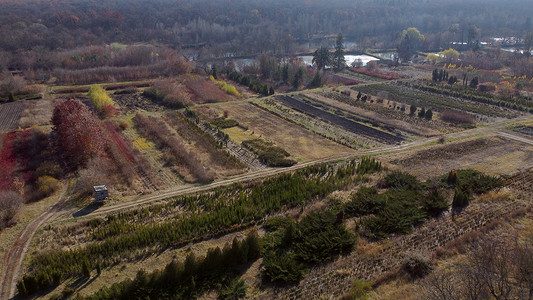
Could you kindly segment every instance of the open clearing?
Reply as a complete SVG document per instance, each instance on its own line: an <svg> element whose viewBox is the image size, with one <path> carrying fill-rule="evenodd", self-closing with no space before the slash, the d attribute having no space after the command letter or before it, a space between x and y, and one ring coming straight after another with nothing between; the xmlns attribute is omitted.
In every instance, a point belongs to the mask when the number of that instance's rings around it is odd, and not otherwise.
<svg viewBox="0 0 533 300"><path fill-rule="evenodd" d="M214 104L210 106L221 111L227 110L231 118L236 119L240 124L248 127L248 132L238 128L226 130L224 131L230 135L230 138L240 143L244 140L251 139L256 136L272 142L286 150L293 157L299 161L308 161L341 154L353 151L349 148L341 145L322 137L299 126L258 108L247 102L226 102L228 103Z"/></svg>
<svg viewBox="0 0 533 300"><path fill-rule="evenodd" d="M481 137L453 143L441 145L425 150L420 150L413 153L405 153L388 155L382 159L402 169L406 169L410 173L422 179L427 179L431 177L443 174L452 170L470 168L478 170L491 175L506 174L510 174L530 167L533 161L533 146L516 141L496 136L490 137Z"/></svg>

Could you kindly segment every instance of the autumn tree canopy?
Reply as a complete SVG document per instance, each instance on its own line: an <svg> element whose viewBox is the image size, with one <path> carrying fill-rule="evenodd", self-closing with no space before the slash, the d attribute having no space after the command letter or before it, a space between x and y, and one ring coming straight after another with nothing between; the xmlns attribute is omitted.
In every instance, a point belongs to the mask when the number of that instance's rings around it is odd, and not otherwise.
<svg viewBox="0 0 533 300"><path fill-rule="evenodd" d="M102 131L98 120L80 100L68 100L56 106L53 113L52 122L56 148L70 169L76 169L81 166L85 165L90 158L101 152L104 146L104 140L102 137Z"/></svg>

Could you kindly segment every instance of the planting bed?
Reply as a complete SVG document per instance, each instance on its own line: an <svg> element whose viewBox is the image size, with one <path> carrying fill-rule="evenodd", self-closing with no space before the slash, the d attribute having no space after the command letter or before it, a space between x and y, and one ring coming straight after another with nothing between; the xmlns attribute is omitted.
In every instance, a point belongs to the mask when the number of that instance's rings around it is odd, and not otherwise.
<svg viewBox="0 0 533 300"><path fill-rule="evenodd" d="M424 179L455 169L472 168L491 175L506 174L510 174L527 167L530 166L533 158L533 147L527 146L519 142L498 137L481 137L472 139L443 145L439 145L427 150L421 150L414 153L394 154L382 157L393 164L406 169L412 174Z"/></svg>
<svg viewBox="0 0 533 300"><path fill-rule="evenodd" d="M192 151L197 154L204 167L213 169L217 175L222 176L235 175L244 172L245 167L242 163L219 147L218 143L213 137L206 133L205 133L196 125L179 113L166 113L163 119L170 125L189 147L191 152Z"/></svg>
<svg viewBox="0 0 533 300"><path fill-rule="evenodd" d="M165 188L171 186L180 185L184 183L175 173L170 166L166 165L163 159L163 153L157 149L153 143L140 136L134 126L131 126L123 131L124 135L144 157L156 175L153 180L160 183L160 188Z"/></svg>
<svg viewBox="0 0 533 300"><path fill-rule="evenodd" d="M409 115L410 106L390 100L381 100L373 98L367 101L357 100L356 95L350 96L335 92L325 91L314 93L305 93L305 95L312 99L327 103L329 98L366 111L369 119L380 120L372 115L382 115L385 120L383 123L399 121L404 125L391 125L393 126L418 135L434 135L440 133L449 133L463 130L462 128L456 127L442 121L434 114L433 119L430 121L424 118L420 118L416 115Z"/></svg>
<svg viewBox="0 0 533 300"><path fill-rule="evenodd" d="M136 92L129 94L114 94L110 95L114 102L120 106L120 110L125 113L133 112L139 109L151 112L160 111L163 109L161 105L156 104L145 97Z"/></svg>
<svg viewBox="0 0 533 300"><path fill-rule="evenodd" d="M254 101L253 104L271 112L284 118L320 135L339 143L355 149L367 149L382 145L384 145L373 139L343 129L335 125L296 110L282 104L274 98L262 98Z"/></svg>
<svg viewBox="0 0 533 300"><path fill-rule="evenodd" d="M401 142L403 138L362 124L329 112L322 110L300 100L287 96L277 96L276 98L284 104L292 108L303 112L314 117L316 117L328 122L332 123L348 131L363 135L387 144L397 144Z"/></svg>
<svg viewBox="0 0 533 300"><path fill-rule="evenodd" d="M295 124L285 120L247 102L227 102L225 103L213 104L211 107L220 111L220 113L227 110L232 118L238 121L246 130L236 127L225 129L224 132L228 133L232 139L239 143L252 138L257 137L273 142L290 153L292 157L299 161L308 161L333 156L353 151L349 148L322 137Z"/></svg>
<svg viewBox="0 0 533 300"><path fill-rule="evenodd" d="M379 93L385 93L387 99L411 105L415 105L419 108L423 107L434 110L439 111L446 109L454 109L490 117L499 117L510 118L518 116L518 112L503 109L489 105L466 100L443 96L427 92L411 89L406 87L389 84L374 84L370 85L353 87L353 89L360 92L374 96L378 96ZM480 119L483 121L488 121L483 118Z"/></svg>
<svg viewBox="0 0 533 300"><path fill-rule="evenodd" d="M29 101L28 100L25 110L22 112L19 124L19 126L23 129L29 128L33 126L41 126L50 125L54 108L57 103L62 100L49 100L41 99L43 100Z"/></svg>
<svg viewBox="0 0 533 300"><path fill-rule="evenodd" d="M27 105L27 101L15 101L17 102L6 103L0 105L0 132L4 132L13 130L17 128L21 117L21 115Z"/></svg>
<svg viewBox="0 0 533 300"><path fill-rule="evenodd" d="M335 94L337 96L342 96L342 98L336 99L309 92L304 92L303 95L308 98L321 103L350 112L365 119L380 123L383 126L390 126L398 129L404 132L415 135L428 137L438 135L439 131L446 127L446 124L442 123L437 120L428 121L425 119L409 117L406 113L392 109L386 108L381 105L375 105L356 100L350 96ZM436 127L437 124L441 126Z"/></svg>

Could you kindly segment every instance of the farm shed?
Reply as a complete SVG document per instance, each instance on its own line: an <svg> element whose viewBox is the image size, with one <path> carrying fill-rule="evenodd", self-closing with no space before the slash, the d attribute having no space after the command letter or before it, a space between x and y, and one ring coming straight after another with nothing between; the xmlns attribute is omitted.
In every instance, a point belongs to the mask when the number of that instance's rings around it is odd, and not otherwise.
<svg viewBox="0 0 533 300"><path fill-rule="evenodd" d="M94 196L96 201L102 201L108 198L108 191L106 186L105 185L102 185L98 186L93 186L94 192Z"/></svg>

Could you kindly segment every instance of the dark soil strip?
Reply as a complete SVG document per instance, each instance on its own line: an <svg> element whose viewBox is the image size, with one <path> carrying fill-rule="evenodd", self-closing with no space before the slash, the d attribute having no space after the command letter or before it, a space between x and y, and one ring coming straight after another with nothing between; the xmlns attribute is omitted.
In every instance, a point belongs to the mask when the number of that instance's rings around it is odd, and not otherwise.
<svg viewBox="0 0 533 300"><path fill-rule="evenodd" d="M278 96L275 98L285 105L309 115L312 117L316 117L325 121L333 124L353 133L360 134L385 143L392 144L397 144L401 142L403 138L376 129L350 120L345 118L320 109L296 99L288 96Z"/></svg>

